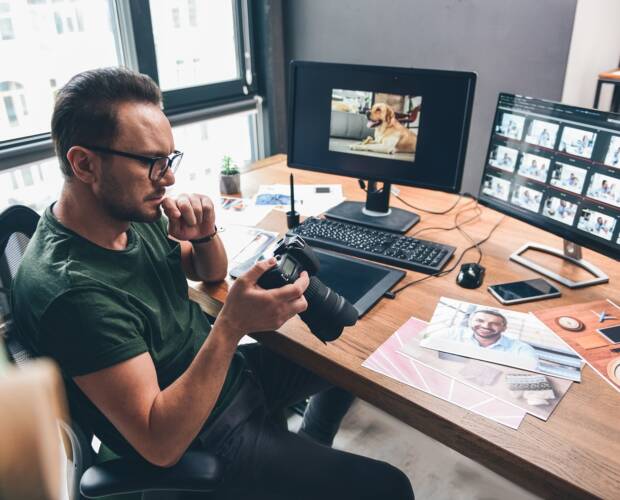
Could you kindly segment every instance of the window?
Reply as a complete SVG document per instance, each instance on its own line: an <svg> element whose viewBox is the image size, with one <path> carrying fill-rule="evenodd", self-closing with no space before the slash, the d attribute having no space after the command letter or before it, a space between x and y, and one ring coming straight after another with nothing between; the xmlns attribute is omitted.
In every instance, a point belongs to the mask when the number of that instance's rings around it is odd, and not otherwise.
<svg viewBox="0 0 620 500"><path fill-rule="evenodd" d="M62 174L57 159L53 157L7 170L0 171L0 212L11 205L20 204L28 206L41 214L50 204L58 198L63 182Z"/></svg>
<svg viewBox="0 0 620 500"><path fill-rule="evenodd" d="M216 197L219 192L219 174L222 158L226 155L231 156L235 162L242 170L258 159L254 142L254 132L256 125L257 115L256 111L249 111L172 127L176 148L184 152L183 162L175 175L176 179L175 184L171 189L171 193L192 192L199 191Z"/></svg>
<svg viewBox="0 0 620 500"><path fill-rule="evenodd" d="M11 18L0 18L0 40L11 40L15 38L12 21Z"/></svg>
<svg viewBox="0 0 620 500"><path fill-rule="evenodd" d="M258 157L259 146L257 101L251 97L256 90L250 43L250 21L247 0L0 0L0 157L0 211L10 204L25 204L40 212L58 196L63 180L50 140L49 126L56 92L75 74L93 68L125 64L154 78L163 90L165 111L175 125L173 129L178 145L186 154L177 179L177 188L193 192L198 182L217 190L217 178L222 157L229 154L242 169ZM10 38L11 42L1 43L3 38Z"/></svg>
<svg viewBox="0 0 620 500"><path fill-rule="evenodd" d="M64 85L75 73L102 66L115 66L121 62L117 54L118 36L110 24L102 21L111 17L111 2L107 0L78 0L56 3L30 1L11 14L19 30L8 48L0 42L0 59L2 63L0 82L0 142L27 137L49 132L50 117L52 112L55 88ZM6 83L13 84L11 89L6 88ZM80 31L80 22L85 30ZM3 17L0 9L0 22Z"/></svg>
<svg viewBox="0 0 620 500"><path fill-rule="evenodd" d="M0 82L0 126L6 126L16 128L25 124L28 111L24 94L24 86L17 82L4 81L6 82Z"/></svg>
<svg viewBox="0 0 620 500"><path fill-rule="evenodd" d="M239 72L235 31L234 4L233 0L210 0L197 3L185 0L150 0L150 4L157 64L159 83L163 91L192 87L213 83L239 79ZM177 71L179 60L182 61L183 71Z"/></svg>

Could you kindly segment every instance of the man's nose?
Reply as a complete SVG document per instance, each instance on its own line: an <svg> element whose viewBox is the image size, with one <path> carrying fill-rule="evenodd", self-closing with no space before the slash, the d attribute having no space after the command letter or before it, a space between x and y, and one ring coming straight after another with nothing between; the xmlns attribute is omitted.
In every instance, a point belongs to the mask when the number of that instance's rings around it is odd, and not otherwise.
<svg viewBox="0 0 620 500"><path fill-rule="evenodd" d="M168 168L165 173L163 177L157 181L155 183L161 186L166 187L173 185L175 182L175 175L173 171L169 168Z"/></svg>

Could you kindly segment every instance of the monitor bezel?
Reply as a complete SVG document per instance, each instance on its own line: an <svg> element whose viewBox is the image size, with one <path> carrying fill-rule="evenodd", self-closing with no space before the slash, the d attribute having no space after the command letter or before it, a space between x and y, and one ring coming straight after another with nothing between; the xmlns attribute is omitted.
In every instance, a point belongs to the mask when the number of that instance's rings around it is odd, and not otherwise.
<svg viewBox="0 0 620 500"><path fill-rule="evenodd" d="M288 98L287 165L294 168L347 177L367 180L429 189L451 193L460 193L462 184L464 165L469 137L477 74L473 72L412 68L348 64L292 60L289 65ZM429 76L436 75L451 76L455 77L459 76L465 78L467 85L467 96L465 104L465 115L463 120L457 157L457 173L454 184L450 186L439 186L428 183L392 177L370 176L366 174L358 176L345 172L338 172L328 167L323 168L297 161L294 154L295 95L295 85L298 68L309 67L337 68L348 71L370 71L389 74L393 76L395 72Z"/></svg>
<svg viewBox="0 0 620 500"><path fill-rule="evenodd" d="M482 193L484 176L486 171L489 157L493 143L494 129L497 112L502 96L523 98L543 102L554 105L566 106L574 109L591 110L591 108L587 108L567 105L556 101L536 98L503 92L499 92L497 102L491 125L491 132L489 138L489 144L484 159L484 163L480 185L477 198L479 203L490 208L533 226L548 232L565 240L599 253L613 259L619 259L618 251L614 252L614 250L603 243L587 237L585 231L583 236L577 232L578 230L572 227L562 231L563 228L557 227L550 222L541 221L528 219L527 214L522 214L515 208L505 206L500 202ZM611 115L616 116L620 119L620 114L597 110Z"/></svg>

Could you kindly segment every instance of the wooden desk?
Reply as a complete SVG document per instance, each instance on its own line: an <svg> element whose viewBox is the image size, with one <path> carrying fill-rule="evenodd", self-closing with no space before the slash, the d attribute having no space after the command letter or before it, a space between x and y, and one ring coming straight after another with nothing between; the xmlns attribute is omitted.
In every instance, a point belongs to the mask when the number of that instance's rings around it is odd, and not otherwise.
<svg viewBox="0 0 620 500"><path fill-rule="evenodd" d="M411 316L429 320L441 295L484 304L497 305L484 286L477 290L466 290L455 285L455 271L445 277L429 279L404 291L394 300L383 299L353 328L347 329L337 341L325 346L311 335L299 318L292 319L277 332L255 335L260 341L450 447L544 497L565 498L620 498L620 395L588 367L584 369L583 382L572 387L546 423L527 414L518 432L362 367L361 363L402 324ZM485 284L529 278L538 275L507 259L510 253L529 240L561 248L561 239L519 221L507 217L483 246L484 257L482 263L487 269ZM574 291L561 287L563 297L513 307L517 310L530 311L574 303L607 298L620 303L620 266L617 262L584 249L584 257L610 274L610 283ZM242 176L243 195L253 195L260 184L287 183L289 170L283 155L261 161L258 169ZM402 188L400 195L415 205L437 210L450 206L457 199L454 195L413 188ZM362 200L364 194L353 179L294 170L296 183L342 183L346 198ZM228 282L209 287L195 282L190 295L208 311L215 312L227 295ZM478 240L486 236L501 214L483 207L481 218L464 226L466 231ZM462 250L471 244L456 231L433 231L423 232L420 237L452 244ZM411 231L433 226L450 227L453 222L454 212L441 216L420 213L423 219ZM272 212L261 224L263 228L284 231L286 215ZM473 262L478 254L471 250L463 262ZM555 268L566 273L570 270L569 264L561 264ZM403 283L422 275L410 271ZM392 206L407 208L393 197Z"/></svg>

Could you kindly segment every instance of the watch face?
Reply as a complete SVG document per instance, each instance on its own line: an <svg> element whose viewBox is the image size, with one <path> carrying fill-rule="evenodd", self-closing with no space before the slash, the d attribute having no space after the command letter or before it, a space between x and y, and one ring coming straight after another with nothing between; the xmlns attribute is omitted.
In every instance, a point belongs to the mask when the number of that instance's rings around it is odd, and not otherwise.
<svg viewBox="0 0 620 500"><path fill-rule="evenodd" d="M582 321L573 317L569 316L561 316L555 319L555 320L558 325L564 329L570 331L579 331L583 330L585 326Z"/></svg>

